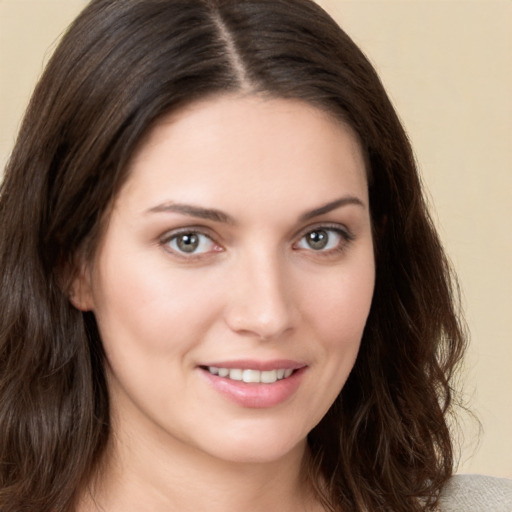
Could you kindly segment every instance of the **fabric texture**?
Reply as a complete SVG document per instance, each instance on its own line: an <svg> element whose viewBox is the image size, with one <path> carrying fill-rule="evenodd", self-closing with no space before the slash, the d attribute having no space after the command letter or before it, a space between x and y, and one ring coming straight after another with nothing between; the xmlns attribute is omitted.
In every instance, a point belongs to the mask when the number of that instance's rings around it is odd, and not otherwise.
<svg viewBox="0 0 512 512"><path fill-rule="evenodd" d="M471 475L454 475L443 490L440 501L440 508L441 512L512 512L512 480L481 475Z"/></svg>

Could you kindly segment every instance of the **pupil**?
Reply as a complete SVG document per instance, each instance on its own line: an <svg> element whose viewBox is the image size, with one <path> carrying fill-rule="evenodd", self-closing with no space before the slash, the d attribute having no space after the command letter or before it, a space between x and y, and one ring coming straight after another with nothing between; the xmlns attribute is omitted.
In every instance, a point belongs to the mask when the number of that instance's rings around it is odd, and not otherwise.
<svg viewBox="0 0 512 512"><path fill-rule="evenodd" d="M199 242L199 237L195 234L183 234L185 235L180 235L177 241L177 245L181 251L190 253L196 250L198 246Z"/></svg>
<svg viewBox="0 0 512 512"><path fill-rule="evenodd" d="M324 230L314 231L308 234L308 245L312 248L317 250L322 249L327 245L328 239L328 234Z"/></svg>

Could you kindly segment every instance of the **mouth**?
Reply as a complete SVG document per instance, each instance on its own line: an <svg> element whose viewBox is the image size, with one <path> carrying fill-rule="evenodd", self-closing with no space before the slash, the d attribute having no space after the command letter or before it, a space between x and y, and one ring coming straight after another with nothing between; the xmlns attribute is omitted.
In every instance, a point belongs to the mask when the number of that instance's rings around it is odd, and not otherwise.
<svg viewBox="0 0 512 512"><path fill-rule="evenodd" d="M296 370L289 368L280 368L269 370L263 370L243 368L228 368L212 366L202 366L201 368L212 375L235 381L240 381L245 383L264 384L270 384L289 378Z"/></svg>
<svg viewBox="0 0 512 512"><path fill-rule="evenodd" d="M297 391L308 368L307 364L296 361L283 359L263 360L245 359L247 360L208 362L198 366L209 384L225 398L239 406L247 408L265 408L274 407L287 402Z"/></svg>

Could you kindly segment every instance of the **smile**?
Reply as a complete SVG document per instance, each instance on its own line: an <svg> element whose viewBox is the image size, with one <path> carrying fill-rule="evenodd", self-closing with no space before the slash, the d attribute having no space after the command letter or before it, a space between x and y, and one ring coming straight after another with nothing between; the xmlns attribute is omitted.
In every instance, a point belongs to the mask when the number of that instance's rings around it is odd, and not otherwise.
<svg viewBox="0 0 512 512"><path fill-rule="evenodd" d="M222 368L211 366L204 368L213 375L236 381L242 381L246 383L255 383L270 384L280 380L286 379L292 375L294 369L285 369L263 370L235 368Z"/></svg>

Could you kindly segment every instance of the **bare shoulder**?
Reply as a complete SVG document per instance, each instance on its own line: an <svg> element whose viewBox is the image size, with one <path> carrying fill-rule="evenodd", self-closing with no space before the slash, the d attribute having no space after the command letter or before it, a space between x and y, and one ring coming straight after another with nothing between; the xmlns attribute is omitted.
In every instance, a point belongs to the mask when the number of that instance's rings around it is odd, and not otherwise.
<svg viewBox="0 0 512 512"><path fill-rule="evenodd" d="M443 490L441 497L440 504L442 512L512 512L512 480L481 475L471 475L456 475L452 477Z"/></svg>

